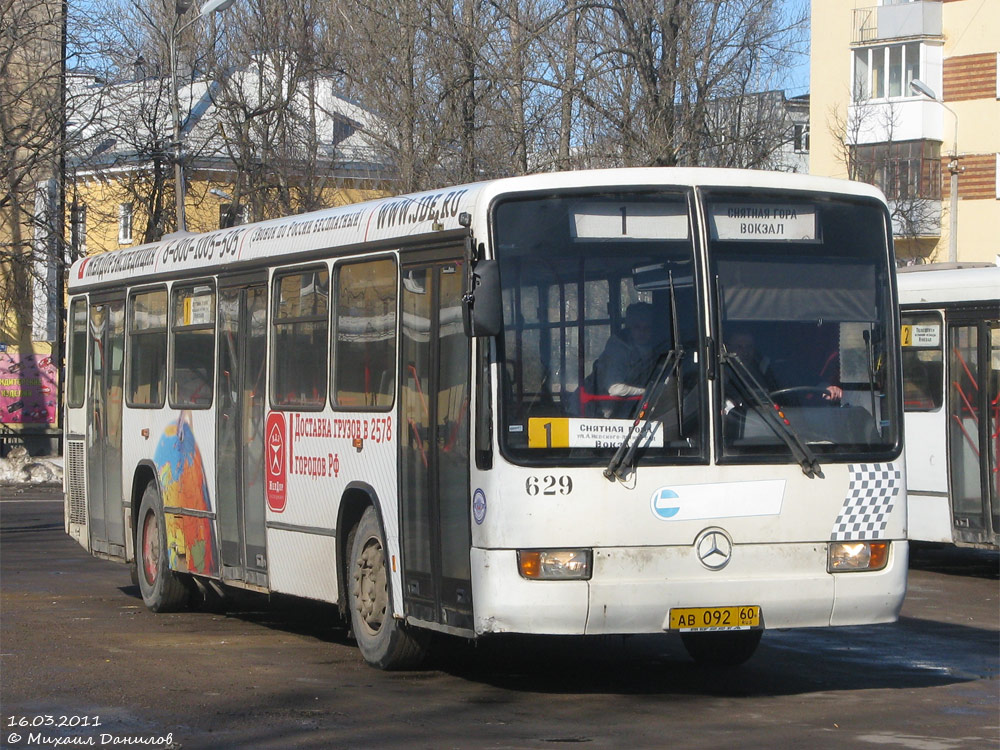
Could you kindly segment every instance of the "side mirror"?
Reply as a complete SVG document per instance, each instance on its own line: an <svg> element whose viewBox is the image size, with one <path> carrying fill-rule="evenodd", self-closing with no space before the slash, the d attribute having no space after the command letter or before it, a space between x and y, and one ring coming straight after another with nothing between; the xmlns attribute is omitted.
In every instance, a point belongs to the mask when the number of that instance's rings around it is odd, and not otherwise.
<svg viewBox="0 0 1000 750"><path fill-rule="evenodd" d="M503 321L501 292L498 263L494 260L478 260L469 276L469 287L463 297L463 322L466 335L470 337L492 337L501 334Z"/></svg>

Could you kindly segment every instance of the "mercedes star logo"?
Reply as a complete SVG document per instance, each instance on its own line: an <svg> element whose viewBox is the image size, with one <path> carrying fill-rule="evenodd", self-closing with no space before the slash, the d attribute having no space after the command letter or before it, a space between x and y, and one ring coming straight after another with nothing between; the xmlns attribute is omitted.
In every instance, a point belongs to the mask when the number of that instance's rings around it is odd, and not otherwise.
<svg viewBox="0 0 1000 750"><path fill-rule="evenodd" d="M731 537L723 530L719 528L710 528L702 532L695 541L696 552L701 563L710 570L722 570L730 561L732 556L733 544Z"/></svg>

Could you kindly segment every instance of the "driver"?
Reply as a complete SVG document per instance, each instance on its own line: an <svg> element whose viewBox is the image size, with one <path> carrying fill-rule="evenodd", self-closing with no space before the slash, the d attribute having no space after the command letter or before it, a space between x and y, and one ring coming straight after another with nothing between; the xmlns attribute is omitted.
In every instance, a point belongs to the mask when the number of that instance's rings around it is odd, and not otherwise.
<svg viewBox="0 0 1000 750"><path fill-rule="evenodd" d="M768 358L760 354L756 347L753 335L745 331L739 331L727 341L727 349L738 356L740 360L754 375L763 387L770 393L780 389ZM833 402L841 400L843 395L842 387L834 384L816 386L825 391L822 399Z"/></svg>
<svg viewBox="0 0 1000 750"><path fill-rule="evenodd" d="M730 352L737 355L742 363L751 371L763 387L769 392L776 390L778 386L768 358L760 354L757 350L753 336L748 332L738 332L730 340L727 347Z"/></svg>
<svg viewBox="0 0 1000 750"><path fill-rule="evenodd" d="M602 416L610 416L621 411L626 416L633 399L642 395L649 376L653 350L653 305L638 301L627 308L622 333L610 336L603 352L594 363L594 380L596 392L622 399L631 399L624 408L618 408L613 401L601 406Z"/></svg>

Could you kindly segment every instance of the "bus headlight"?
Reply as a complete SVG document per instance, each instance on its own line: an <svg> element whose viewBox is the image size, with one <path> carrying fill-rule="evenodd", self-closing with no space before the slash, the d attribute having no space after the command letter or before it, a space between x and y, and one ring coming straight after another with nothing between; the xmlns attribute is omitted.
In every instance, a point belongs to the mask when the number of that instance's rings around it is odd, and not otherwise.
<svg viewBox="0 0 1000 750"><path fill-rule="evenodd" d="M834 542L829 545L828 566L829 572L871 571L880 570L886 566L888 560L889 542Z"/></svg>
<svg viewBox="0 0 1000 750"><path fill-rule="evenodd" d="M522 577L535 580L587 580L591 578L592 562L592 549L560 549L558 550L518 550L517 554L519 571Z"/></svg>

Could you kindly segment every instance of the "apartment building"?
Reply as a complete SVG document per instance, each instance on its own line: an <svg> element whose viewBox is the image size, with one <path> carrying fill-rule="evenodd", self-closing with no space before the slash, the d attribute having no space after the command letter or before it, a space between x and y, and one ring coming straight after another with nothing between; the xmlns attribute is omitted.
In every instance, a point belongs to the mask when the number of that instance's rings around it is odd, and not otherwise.
<svg viewBox="0 0 1000 750"><path fill-rule="evenodd" d="M884 191L892 209L897 255L906 262L995 261L1000 251L1000 109L1000 0L812 0L811 92L811 139L810 170L812 174L852 178L874 183Z"/></svg>

